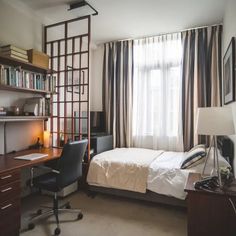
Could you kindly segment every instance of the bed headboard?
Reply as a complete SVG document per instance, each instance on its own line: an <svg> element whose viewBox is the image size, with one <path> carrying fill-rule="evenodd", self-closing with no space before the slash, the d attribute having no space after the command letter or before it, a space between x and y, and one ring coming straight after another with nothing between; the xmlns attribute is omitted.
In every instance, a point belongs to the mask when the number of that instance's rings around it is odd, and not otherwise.
<svg viewBox="0 0 236 236"><path fill-rule="evenodd" d="M219 150L221 154L230 164L232 168L232 172L235 170L233 170L234 168L233 164L234 162L234 144L232 140L226 136L218 136L217 139L217 145Z"/></svg>

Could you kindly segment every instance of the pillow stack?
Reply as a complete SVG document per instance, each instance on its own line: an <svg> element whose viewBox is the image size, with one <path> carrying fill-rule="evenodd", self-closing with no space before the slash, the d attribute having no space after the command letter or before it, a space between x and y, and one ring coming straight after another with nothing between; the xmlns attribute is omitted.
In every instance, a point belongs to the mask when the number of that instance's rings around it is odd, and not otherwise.
<svg viewBox="0 0 236 236"><path fill-rule="evenodd" d="M201 144L199 145L197 145L194 147L188 152L187 152L185 157L181 165L181 169L186 169L194 166L197 165L203 161L205 156L206 156L206 149L205 145Z"/></svg>

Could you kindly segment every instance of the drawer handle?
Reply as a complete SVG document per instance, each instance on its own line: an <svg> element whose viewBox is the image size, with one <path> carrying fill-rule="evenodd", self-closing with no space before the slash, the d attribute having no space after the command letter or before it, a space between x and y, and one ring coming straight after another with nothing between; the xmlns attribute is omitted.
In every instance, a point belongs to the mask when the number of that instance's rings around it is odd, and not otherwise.
<svg viewBox="0 0 236 236"><path fill-rule="evenodd" d="M8 176L1 177L1 180L7 179L12 177L12 175L6 175Z"/></svg>
<svg viewBox="0 0 236 236"><path fill-rule="evenodd" d="M8 208L12 206L12 204L9 204L5 206L0 208L2 209L1 210L7 209Z"/></svg>
<svg viewBox="0 0 236 236"><path fill-rule="evenodd" d="M1 190L1 194L2 193L12 190L12 187L11 187Z"/></svg>

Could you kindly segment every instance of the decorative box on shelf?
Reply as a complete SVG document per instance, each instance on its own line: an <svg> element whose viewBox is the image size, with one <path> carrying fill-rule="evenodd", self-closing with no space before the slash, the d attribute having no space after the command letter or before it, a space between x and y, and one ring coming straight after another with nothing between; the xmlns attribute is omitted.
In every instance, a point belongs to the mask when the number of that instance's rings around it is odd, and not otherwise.
<svg viewBox="0 0 236 236"><path fill-rule="evenodd" d="M43 68L48 69L49 67L49 56L46 54L42 52L37 51L33 49L29 49L31 50L27 50L28 58L29 58L29 62L33 64L34 65L39 66Z"/></svg>

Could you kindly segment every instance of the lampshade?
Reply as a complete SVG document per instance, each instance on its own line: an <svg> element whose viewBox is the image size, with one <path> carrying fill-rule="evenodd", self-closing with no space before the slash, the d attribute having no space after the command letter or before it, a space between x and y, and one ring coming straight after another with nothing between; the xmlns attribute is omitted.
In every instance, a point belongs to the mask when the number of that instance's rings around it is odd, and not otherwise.
<svg viewBox="0 0 236 236"><path fill-rule="evenodd" d="M50 146L50 132L48 131L44 131L44 146L45 148L49 148Z"/></svg>
<svg viewBox="0 0 236 236"><path fill-rule="evenodd" d="M205 108L198 108L197 119L196 133L202 135L230 135L235 134L235 130L234 126L233 117L232 113L231 108L223 107L207 107Z"/></svg>

